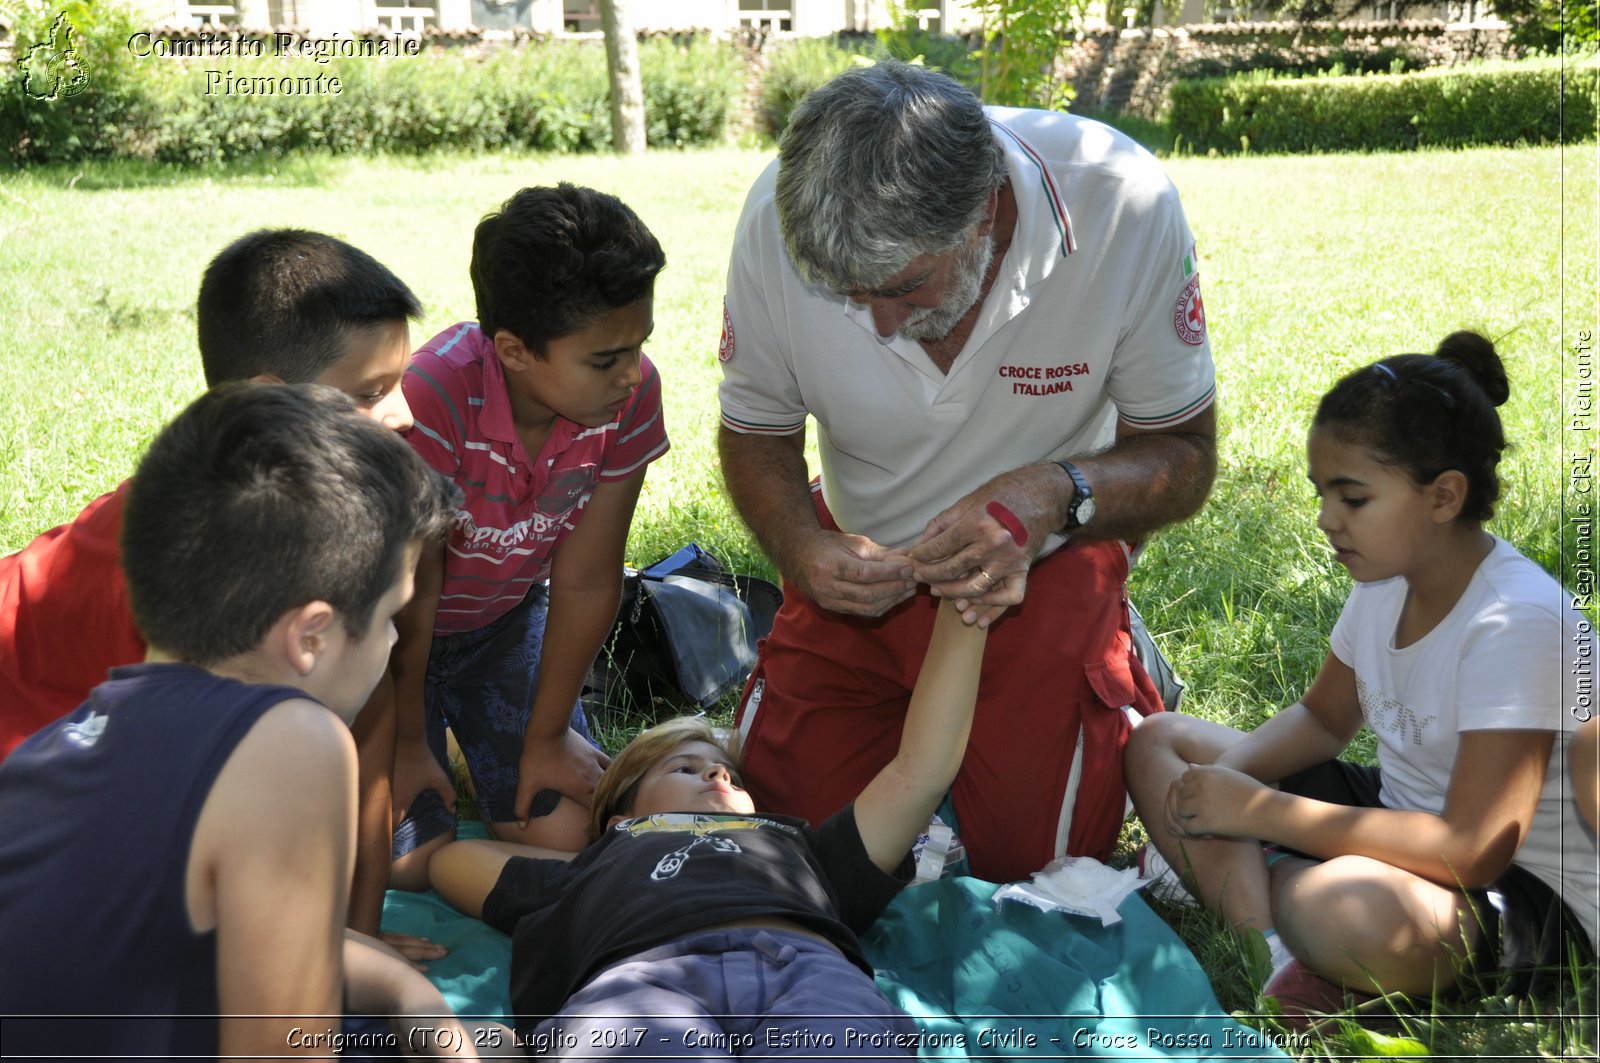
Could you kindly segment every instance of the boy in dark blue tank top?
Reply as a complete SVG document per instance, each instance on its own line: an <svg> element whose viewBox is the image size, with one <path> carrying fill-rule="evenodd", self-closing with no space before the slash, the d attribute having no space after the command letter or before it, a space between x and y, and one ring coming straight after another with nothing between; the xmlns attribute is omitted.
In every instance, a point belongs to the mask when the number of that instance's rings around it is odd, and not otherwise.
<svg viewBox="0 0 1600 1063"><path fill-rule="evenodd" d="M420 544L438 538L454 509L451 486L426 467L396 434L358 414L350 401L330 388L229 383L196 400L157 437L137 468L123 516L122 554L132 612L150 650L144 663L117 670L77 711L33 736L0 766L0 1004L7 1053L86 1056L275 1056L336 1046L343 1006L391 1015L448 1013L438 992L396 954L344 930L355 833L356 755L348 727L387 665L395 615L408 598Z"/></svg>

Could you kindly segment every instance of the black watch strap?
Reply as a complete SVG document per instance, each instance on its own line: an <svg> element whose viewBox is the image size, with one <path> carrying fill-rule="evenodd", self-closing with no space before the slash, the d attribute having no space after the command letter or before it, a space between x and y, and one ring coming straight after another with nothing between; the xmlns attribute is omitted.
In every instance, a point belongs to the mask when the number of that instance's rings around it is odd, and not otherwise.
<svg viewBox="0 0 1600 1063"><path fill-rule="evenodd" d="M1075 494L1068 508L1067 519L1063 530L1070 531L1075 530L1090 522L1096 510L1092 490L1086 478L1079 468L1069 461L1056 462L1073 481L1075 488Z"/></svg>

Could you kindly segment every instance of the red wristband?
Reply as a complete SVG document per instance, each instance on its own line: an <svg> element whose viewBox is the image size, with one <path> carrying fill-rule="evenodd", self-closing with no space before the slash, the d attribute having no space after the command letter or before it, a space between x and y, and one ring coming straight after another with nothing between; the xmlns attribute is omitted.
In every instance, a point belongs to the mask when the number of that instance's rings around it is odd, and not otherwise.
<svg viewBox="0 0 1600 1063"><path fill-rule="evenodd" d="M1028 539L1027 529L1015 514L999 501L989 501L986 506L986 513L1005 527L1019 547L1026 546Z"/></svg>

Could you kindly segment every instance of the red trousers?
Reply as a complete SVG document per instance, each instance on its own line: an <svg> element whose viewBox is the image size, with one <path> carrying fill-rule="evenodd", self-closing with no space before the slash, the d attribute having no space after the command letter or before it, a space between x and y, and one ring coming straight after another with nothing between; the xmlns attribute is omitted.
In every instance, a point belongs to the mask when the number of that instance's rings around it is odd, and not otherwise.
<svg viewBox="0 0 1600 1063"><path fill-rule="evenodd" d="M1023 602L996 621L987 641L975 719L965 759L951 790L959 830L975 875L996 882L1025 878L1059 854L1109 857L1124 818L1126 794L1120 758L1131 725L1121 707L1130 705L1142 716L1160 710L1159 695L1133 653L1126 600L1127 553L1119 542L1087 542L1066 547L1033 566ZM853 800L898 749L902 722L929 640L938 600L924 592L880 618L862 619L827 612L786 583L785 600L742 698L738 719L744 737L742 770L759 809L819 821Z"/></svg>

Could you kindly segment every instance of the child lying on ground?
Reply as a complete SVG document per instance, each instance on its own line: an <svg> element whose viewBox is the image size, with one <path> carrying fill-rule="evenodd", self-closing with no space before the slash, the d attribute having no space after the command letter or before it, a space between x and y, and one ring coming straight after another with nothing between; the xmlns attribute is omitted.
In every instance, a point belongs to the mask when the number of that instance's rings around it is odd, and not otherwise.
<svg viewBox="0 0 1600 1063"><path fill-rule="evenodd" d="M1592 958L1597 930L1596 848L1565 789L1567 733L1577 726L1567 664L1593 653L1589 626L1560 585L1536 564L1483 529L1500 491L1495 469L1506 444L1497 412L1510 389L1493 344L1470 332L1444 339L1435 356L1401 354L1346 375L1320 402L1309 437L1309 477L1320 499L1319 526L1356 583L1332 635L1330 652L1305 696L1248 734L1186 715L1153 716L1136 729L1125 759L1136 807L1160 855L1189 879L1203 904L1231 926L1262 931L1274 956L1274 973L1264 988L1294 1020L1340 1008L1345 990L1429 995L1451 987L1470 966L1559 970L1573 949ZM1380 747L1376 769L1336 760L1365 723Z"/></svg>
<svg viewBox="0 0 1600 1063"><path fill-rule="evenodd" d="M513 935L512 1000L523 1039L554 1058L638 1055L729 1058L740 1045L779 1054L914 1057L916 1028L878 993L857 939L911 876L910 850L960 767L970 730L986 630L964 625L953 604L943 603L909 708L898 754L850 805L813 830L801 819L756 813L729 753L699 718L673 720L645 732L624 750L601 778L592 808L592 844L575 856L499 842L457 842L439 851L429 868L436 888L456 906Z"/></svg>

